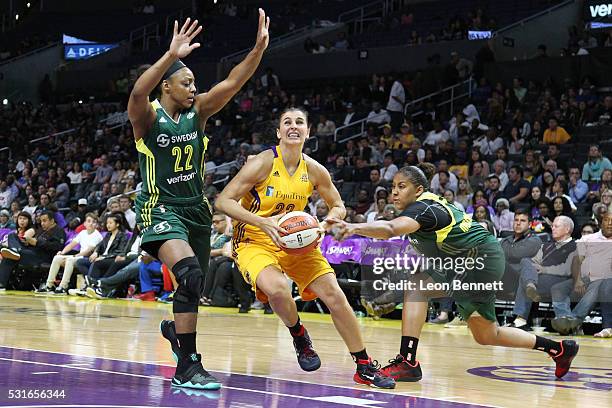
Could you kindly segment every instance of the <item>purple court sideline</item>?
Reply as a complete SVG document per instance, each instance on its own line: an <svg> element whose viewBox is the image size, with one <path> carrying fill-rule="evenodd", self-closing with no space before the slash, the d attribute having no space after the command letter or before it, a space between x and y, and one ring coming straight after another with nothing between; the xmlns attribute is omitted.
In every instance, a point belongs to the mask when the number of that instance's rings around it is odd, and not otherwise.
<svg viewBox="0 0 612 408"><path fill-rule="evenodd" d="M203 407L220 407L245 404L264 407L284 406L318 408L335 407L411 407L466 408L483 406L402 394L382 392L367 388L359 389L231 373L213 372L225 385L220 391L208 392L171 388L168 383L173 373L173 367L163 365L125 361L5 347L0 347L0 373L5 373L0 380L0 406L41 407L147 407L151 406L174 407L196 406ZM14 398L18 394L22 395L29 390L53 390L65 396L55 398ZM13 399L9 397L9 390L13 390Z"/></svg>

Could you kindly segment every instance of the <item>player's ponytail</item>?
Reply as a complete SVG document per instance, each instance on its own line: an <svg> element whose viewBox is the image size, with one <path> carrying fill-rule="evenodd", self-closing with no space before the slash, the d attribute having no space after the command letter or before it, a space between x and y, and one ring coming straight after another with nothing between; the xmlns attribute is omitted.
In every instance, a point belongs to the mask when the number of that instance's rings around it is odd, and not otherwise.
<svg viewBox="0 0 612 408"><path fill-rule="evenodd" d="M436 168L432 163L423 162L425 163L420 163L416 166L407 166L400 169L399 172L405 177L414 185L417 187L421 185L426 192L429 188L431 179L436 172Z"/></svg>
<svg viewBox="0 0 612 408"><path fill-rule="evenodd" d="M428 183L431 181L437 170L435 165L431 163L427 162L422 162L417 165L417 166L424 174L426 178Z"/></svg>

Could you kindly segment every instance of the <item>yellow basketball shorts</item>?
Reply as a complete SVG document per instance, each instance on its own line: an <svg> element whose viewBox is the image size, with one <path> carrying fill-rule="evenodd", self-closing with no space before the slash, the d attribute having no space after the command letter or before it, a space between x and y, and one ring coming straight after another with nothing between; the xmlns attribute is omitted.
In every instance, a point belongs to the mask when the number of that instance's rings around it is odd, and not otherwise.
<svg viewBox="0 0 612 408"><path fill-rule="evenodd" d="M246 282L251 285L258 299L264 303L268 301L267 296L256 288L256 284L259 273L268 266L274 266L282 271L297 284L302 299L306 301L316 299L318 295L308 290L308 286L317 278L328 273L335 273L333 269L318 248L306 254L298 255L290 255L281 250L271 242L256 242L248 239L234 246L234 252L237 256L235 260L238 267Z"/></svg>

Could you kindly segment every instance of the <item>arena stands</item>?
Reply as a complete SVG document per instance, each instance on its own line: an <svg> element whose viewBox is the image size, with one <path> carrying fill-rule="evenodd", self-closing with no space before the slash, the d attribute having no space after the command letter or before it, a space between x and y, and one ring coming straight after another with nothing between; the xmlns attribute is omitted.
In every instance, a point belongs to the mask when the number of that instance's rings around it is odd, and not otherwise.
<svg viewBox="0 0 612 408"><path fill-rule="evenodd" d="M538 12L559 2L555 0L549 1L523 1L519 0L499 2L491 2L485 5L481 2L473 0L458 2L450 0L446 1L424 2L408 5L399 11L383 16L364 27L364 33L355 34L352 39L356 47L388 46L397 45L416 45L446 41L456 41L468 38L468 31L494 31Z"/></svg>
<svg viewBox="0 0 612 408"><path fill-rule="evenodd" d="M439 172L431 188L442 196L450 190L455 201L489 227L494 227L500 239L515 233L511 227L516 214L524 210L531 216L530 229L544 242L551 241L550 231L556 215L565 215L574 222L573 236L579 238L585 224L599 229L603 214L612 210L612 142L611 133L612 97L598 90L589 78L571 77L563 82L530 78L530 72L502 83L483 76L473 77L474 56L465 55L442 67L431 67L431 71L444 70L451 78L474 78L469 97L456 101L452 112L447 105L440 107L431 98L422 103L423 114L412 116L410 110L396 125L385 112L394 83L401 87L406 102L424 95L422 75L428 76L428 70L408 74L380 72L368 77L348 77L343 81L304 83L262 72L257 74L224 110L207 123L205 131L211 138L207 154L207 196L212 200L250 156L274 145L277 113L290 106L301 106L307 109L313 126L307 152L328 168L349 210L347 220L354 222L394 218L389 184L396 169L424 161L437 164ZM10 101L0 107L0 144L0 208L8 210L16 225L22 210L32 215L37 228L42 210L53 210L57 221L67 234L78 232L86 210L98 213L101 227L111 213L129 213L129 201L121 208L118 197L134 198L141 181L131 128L124 115L126 94L118 89L131 89L133 77L127 87L109 83L107 104L86 99L58 105L51 96L40 103ZM390 44L390 38L415 29L420 36L427 37L425 30L444 30L452 17L481 19L482 29L493 23L481 15L476 2L442 2L416 4L411 10L412 19L399 13L400 26L381 34L352 37L354 44ZM213 50L236 51L252 42L253 25L235 24L244 12L227 4L208 17L215 37L203 37ZM272 2L272 16L296 15L293 25L308 24L315 18L332 18L345 4L316 17L305 5ZM496 27L538 10L549 2L515 2L511 4L529 3L518 10L493 2L483 15L496 15ZM130 15L112 22L125 21L124 29L115 31L109 41L122 39L136 20L139 25L164 14L161 8L154 13ZM339 143L336 128L367 117L364 134L347 133ZM433 5L447 7L446 19L429 20ZM29 290L34 281L23 284L24 274L18 274L10 283ZM238 26L245 36L233 35L231 45L223 37ZM322 203L313 199L307 210L317 216ZM136 66L128 62L121 80ZM0 229L5 238L17 227ZM222 55L205 52L206 58L217 58ZM121 253L131 253L126 241ZM438 91L442 83L427 84ZM87 27L91 21L84 17L80 22ZM49 20L50 27L61 21Z"/></svg>

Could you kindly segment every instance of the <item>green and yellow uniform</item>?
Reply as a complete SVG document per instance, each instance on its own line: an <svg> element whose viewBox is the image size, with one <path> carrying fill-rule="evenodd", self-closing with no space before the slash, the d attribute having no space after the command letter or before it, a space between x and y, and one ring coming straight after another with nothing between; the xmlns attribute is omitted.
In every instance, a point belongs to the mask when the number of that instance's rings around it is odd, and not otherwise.
<svg viewBox="0 0 612 408"><path fill-rule="evenodd" d="M416 201L406 208L400 216L406 216L414 219L422 226L419 230L408 235L414 249L430 261L424 271L437 283L452 283L456 281L463 283L491 283L500 281L504 273L505 261L503 250L495 237L469 215L450 204L443 198L426 191L418 197ZM466 291L462 290L450 290L449 295L455 299L460 312L466 321L472 313L477 312L488 320L495 321L495 290Z"/></svg>
<svg viewBox="0 0 612 408"><path fill-rule="evenodd" d="M156 99L151 103L156 113L155 123L147 134L136 142L142 180L142 190L136 200L137 222L141 230L143 249L155 257L160 246L167 240L180 239L189 243L198 258L203 271L207 269L210 253L211 213L210 205L203 194L204 156L209 139L203 134L199 116L194 107L183 111L176 122L164 109Z"/></svg>

